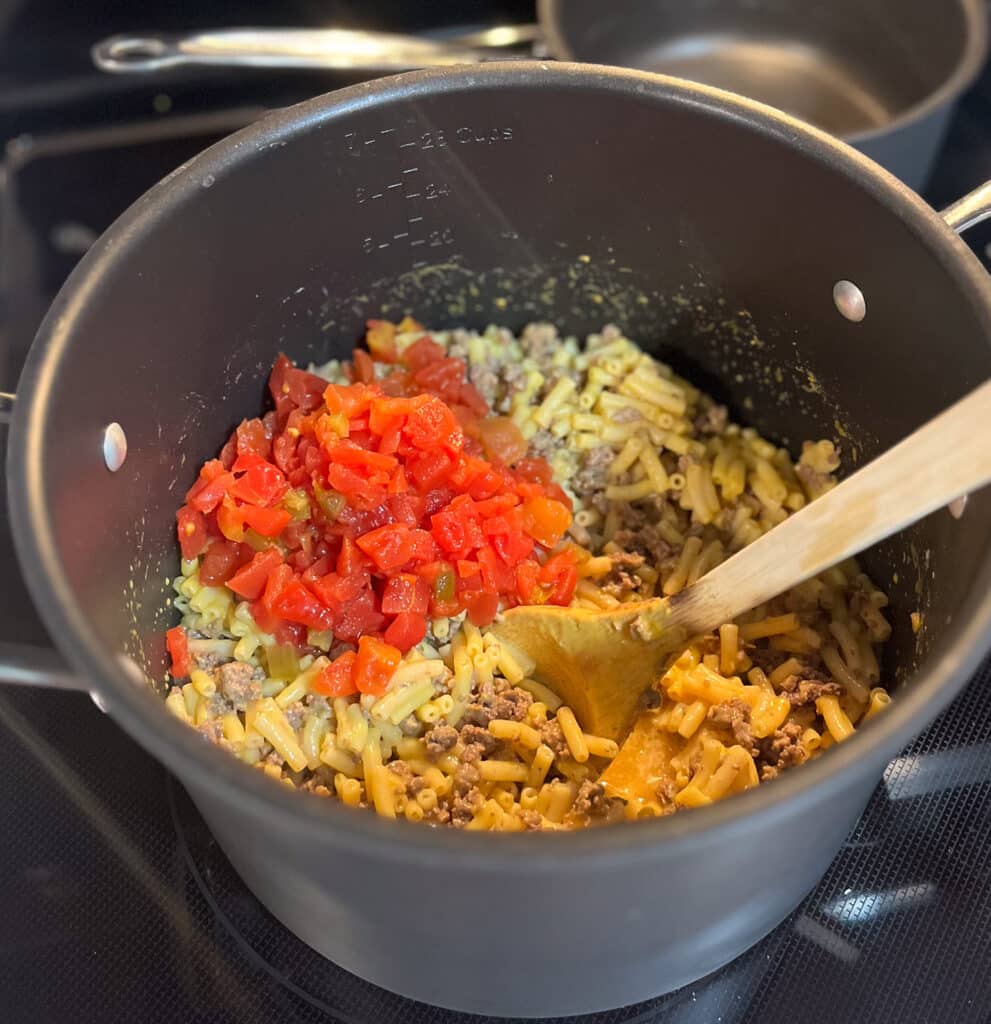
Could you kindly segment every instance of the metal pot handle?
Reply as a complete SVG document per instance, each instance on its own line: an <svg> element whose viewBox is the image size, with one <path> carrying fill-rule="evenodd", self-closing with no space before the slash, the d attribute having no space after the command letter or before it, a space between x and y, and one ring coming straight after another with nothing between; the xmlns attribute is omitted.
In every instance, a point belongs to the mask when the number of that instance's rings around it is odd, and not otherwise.
<svg viewBox="0 0 991 1024"><path fill-rule="evenodd" d="M991 182L990 180L941 211L940 215L951 229L959 233L991 217Z"/></svg>
<svg viewBox="0 0 991 1024"><path fill-rule="evenodd" d="M87 691L89 687L86 682L73 674L57 651L43 648L0 643L0 684L4 683ZM959 233L991 217L991 180L944 209L940 214L949 227ZM0 423L8 423L12 415L16 395L0 391Z"/></svg>
<svg viewBox="0 0 991 1024"><path fill-rule="evenodd" d="M494 56L511 55L511 47L534 43L539 37L539 27L530 24L500 26L441 39L350 29L273 28L269 29L232 28L177 35L117 35L96 43L90 50L94 65L102 71L114 73L145 73L189 65L231 67L301 68L349 71L403 71L417 68L481 62Z"/></svg>

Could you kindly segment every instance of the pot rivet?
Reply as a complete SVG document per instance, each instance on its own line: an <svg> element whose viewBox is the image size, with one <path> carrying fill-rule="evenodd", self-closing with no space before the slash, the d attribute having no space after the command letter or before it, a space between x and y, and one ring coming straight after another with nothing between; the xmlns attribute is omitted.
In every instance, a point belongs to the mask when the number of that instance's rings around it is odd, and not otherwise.
<svg viewBox="0 0 991 1024"><path fill-rule="evenodd" d="M842 316L852 322L859 323L866 317L866 302L862 291L849 280L838 280L833 287L833 298L835 306Z"/></svg>
<svg viewBox="0 0 991 1024"><path fill-rule="evenodd" d="M106 466L112 472L118 471L125 461L127 454L127 440L123 429L118 422L113 422L105 428L103 444L103 454Z"/></svg>
<svg viewBox="0 0 991 1024"><path fill-rule="evenodd" d="M965 494L951 502L947 507L951 515L955 519L961 519L967 504L969 496Z"/></svg>

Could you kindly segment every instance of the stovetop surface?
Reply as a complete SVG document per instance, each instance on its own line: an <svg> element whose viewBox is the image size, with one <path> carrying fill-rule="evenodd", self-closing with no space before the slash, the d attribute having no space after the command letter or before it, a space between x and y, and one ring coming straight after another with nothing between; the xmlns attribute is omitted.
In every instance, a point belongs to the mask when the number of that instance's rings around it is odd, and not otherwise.
<svg viewBox="0 0 991 1024"><path fill-rule="evenodd" d="M3 1024L141 1022L328 1024L463 1024L476 1019L409 1002L361 981L316 955L271 917L235 875L180 786L83 695L4 688L0 693L0 1015ZM790 918L757 946L714 975L659 1000L578 1020L608 1024L682 1024L808 1022L991 1023L991 659L949 710L889 767L867 810L819 886ZM78 11L51 44L56 73L45 76L0 27L0 108L0 130L8 140L0 200L0 389L13 387L32 335L57 288L86 247L129 202L193 153L271 107L301 99L338 84L326 77L257 75L235 82L222 75L113 86L90 73L79 43L134 26L124 5L109 4L104 23L84 34ZM925 198L938 208L991 176L991 76L989 71L960 106ZM50 642L25 594L6 523L0 522L0 641ZM171 5L154 27L204 26L229 20L221 4ZM277 18L258 9L240 23L330 22L332 15L294 4ZM474 21L527 18L527 4L469 4ZM46 3L23 6L13 23L30 41L42 38ZM991 225L966 238L990 267ZM395 3L380 13L380 23L415 28ZM451 5L430 5L435 24L451 19ZM75 98L71 110L56 101L64 94Z"/></svg>

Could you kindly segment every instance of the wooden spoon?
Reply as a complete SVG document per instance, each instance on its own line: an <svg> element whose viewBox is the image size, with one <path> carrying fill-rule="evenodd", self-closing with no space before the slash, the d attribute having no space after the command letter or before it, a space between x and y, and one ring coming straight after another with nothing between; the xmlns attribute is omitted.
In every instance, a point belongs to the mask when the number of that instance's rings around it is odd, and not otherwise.
<svg viewBox="0 0 991 1024"><path fill-rule="evenodd" d="M991 440L985 432L991 422L991 385L989 381L889 450L673 597L651 599L604 611L532 605L510 609L492 629L498 640L527 655L535 664L534 677L550 686L574 711L585 731L619 740L632 722L642 693L655 682L664 656L684 646L687 639L710 631L894 533L962 495L991 482Z"/></svg>

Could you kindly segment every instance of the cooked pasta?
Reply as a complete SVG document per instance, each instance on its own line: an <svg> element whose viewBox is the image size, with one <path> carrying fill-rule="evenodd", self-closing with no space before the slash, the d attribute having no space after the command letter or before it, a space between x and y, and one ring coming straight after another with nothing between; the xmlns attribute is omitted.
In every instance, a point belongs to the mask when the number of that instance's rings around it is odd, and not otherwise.
<svg viewBox="0 0 991 1024"><path fill-rule="evenodd" d="M240 426L219 462L192 488L178 519L184 558L173 586L181 624L168 634L176 682L164 701L172 714L246 763L283 783L391 818L477 830L556 830L650 818L710 804L765 782L843 741L890 703L878 655L890 633L885 596L851 559L687 645L657 669L657 679L623 742L591 734L527 662L486 630L506 604L541 600L598 610L681 590L831 487L840 461L832 441L806 442L797 461L750 429L729 422L725 410L610 326L580 344L545 324L531 324L517 337L505 329L428 331L408 318L398 325L370 320L367 352L300 372L277 363L276 411ZM412 381L456 410L451 421L476 473L494 471L482 489L423 514L412 499L384 520L404 525L373 552L365 540L386 527L368 512L360 491L405 459L388 492L403 495L441 469L402 449L406 419L390 435L369 395L408 396ZM489 509L482 530L461 557L439 560L434 519L465 502ZM339 454L348 470L287 469L284 452L304 435L314 450ZM410 549L393 568L387 546L418 531L434 553L422 572ZM292 602L270 603L276 573L301 584ZM197 498L228 481L206 514L213 532L203 531ZM396 399L410 415L426 398ZM243 482L267 458L250 488ZM220 569L219 543L231 561ZM275 480L278 492L254 493ZM265 561L266 574L245 581ZM360 440L374 428L376 445Z"/></svg>

